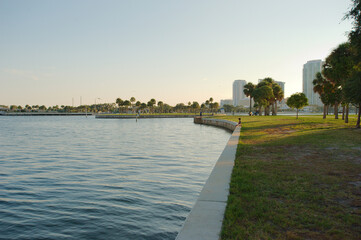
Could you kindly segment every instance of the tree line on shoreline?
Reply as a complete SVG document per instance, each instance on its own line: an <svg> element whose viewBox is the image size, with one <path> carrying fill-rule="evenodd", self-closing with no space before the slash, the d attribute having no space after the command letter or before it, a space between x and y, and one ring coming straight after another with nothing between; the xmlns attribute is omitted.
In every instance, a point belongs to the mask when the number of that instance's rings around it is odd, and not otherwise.
<svg viewBox="0 0 361 240"><path fill-rule="evenodd" d="M213 113L219 111L219 103L214 101L212 97L211 97L201 104L196 101L190 102L189 100L188 104L179 103L174 106L167 104L162 101L157 101L153 98L148 101L147 103L138 101L133 97L128 100L123 100L120 98L116 99L115 103L103 103L88 105L83 105L74 107L72 106L58 105L46 107L45 105L25 105L24 107L15 105L11 105L9 108L10 111L15 112L84 112L91 112L98 113L102 112L107 113L135 113L139 112L148 113L195 113L200 111ZM5 105L4 108L8 108Z"/></svg>

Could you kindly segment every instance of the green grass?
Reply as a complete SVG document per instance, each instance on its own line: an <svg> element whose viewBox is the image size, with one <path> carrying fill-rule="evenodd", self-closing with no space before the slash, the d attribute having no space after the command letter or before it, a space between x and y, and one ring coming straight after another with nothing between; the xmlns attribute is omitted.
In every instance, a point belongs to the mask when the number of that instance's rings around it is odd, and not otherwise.
<svg viewBox="0 0 361 240"><path fill-rule="evenodd" d="M297 121L295 117L277 116L256 116L250 117L242 117L242 129L230 186L230 193L223 223L221 239L361 239L361 131L354 128L357 119L351 115L349 124L344 124L341 119L335 120L330 116L324 121L321 116L301 116ZM224 116L219 118L238 121L238 117Z"/></svg>

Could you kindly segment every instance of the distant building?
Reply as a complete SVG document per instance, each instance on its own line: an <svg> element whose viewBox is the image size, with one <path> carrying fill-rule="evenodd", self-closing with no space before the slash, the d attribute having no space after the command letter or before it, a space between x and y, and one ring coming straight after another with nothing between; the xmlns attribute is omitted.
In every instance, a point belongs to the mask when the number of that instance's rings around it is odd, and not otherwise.
<svg viewBox="0 0 361 240"><path fill-rule="evenodd" d="M222 107L227 104L228 105L233 105L233 100L231 99L221 99L220 102L220 107Z"/></svg>
<svg viewBox="0 0 361 240"><path fill-rule="evenodd" d="M312 83L315 78L316 74L322 70L323 61L321 60L312 60L303 65L303 93L307 96L309 105L316 105L321 106L323 105L321 101L320 96L319 94L314 92L313 89L313 83Z"/></svg>
<svg viewBox="0 0 361 240"><path fill-rule="evenodd" d="M244 84L245 86L247 82L244 80L235 80L233 83L233 105L235 106L239 106L241 101L242 100L246 98L246 97L243 91L244 87Z"/></svg>
<svg viewBox="0 0 361 240"><path fill-rule="evenodd" d="M281 88L284 94L285 94L285 82L277 81L275 81Z"/></svg>

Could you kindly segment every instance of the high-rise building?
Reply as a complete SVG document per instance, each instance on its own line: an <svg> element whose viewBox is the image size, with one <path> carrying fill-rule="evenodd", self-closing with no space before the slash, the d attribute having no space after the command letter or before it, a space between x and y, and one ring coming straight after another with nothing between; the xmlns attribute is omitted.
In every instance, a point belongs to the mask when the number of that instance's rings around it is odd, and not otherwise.
<svg viewBox="0 0 361 240"><path fill-rule="evenodd" d="M244 85L246 85L246 81L244 80L235 80L233 83L233 105L235 106L239 106L241 101L242 100L246 98L246 97L243 91L244 89Z"/></svg>
<svg viewBox="0 0 361 240"><path fill-rule="evenodd" d="M285 82L277 81L275 81L281 88L285 96Z"/></svg>
<svg viewBox="0 0 361 240"><path fill-rule="evenodd" d="M312 60L303 65L303 93L307 96L309 105L317 105L322 106L322 103L319 94L314 92L313 89L313 83L312 83L315 78L317 73L321 72L323 63L322 60Z"/></svg>

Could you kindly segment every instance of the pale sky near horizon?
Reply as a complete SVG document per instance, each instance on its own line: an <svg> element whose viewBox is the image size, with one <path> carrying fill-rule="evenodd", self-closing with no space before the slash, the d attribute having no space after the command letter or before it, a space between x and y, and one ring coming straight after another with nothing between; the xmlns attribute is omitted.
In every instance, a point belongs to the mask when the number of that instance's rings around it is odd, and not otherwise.
<svg viewBox="0 0 361 240"><path fill-rule="evenodd" d="M74 97L74 106L78 105L82 96L82 104L94 104L96 98L98 102L114 102L117 97L128 99L133 96L142 102L146 102L153 98L172 105L182 102L195 101L202 103L211 96L216 100L232 98L232 84L234 80L241 79L255 83L261 78L270 77L278 81L286 82L285 96L302 91L302 67L308 60L323 59L339 44L347 40L347 32L351 30L350 20L341 20L351 5L350 0L260 0L256 1L234 0L98 0L0 0L0 105L71 105Z"/></svg>

